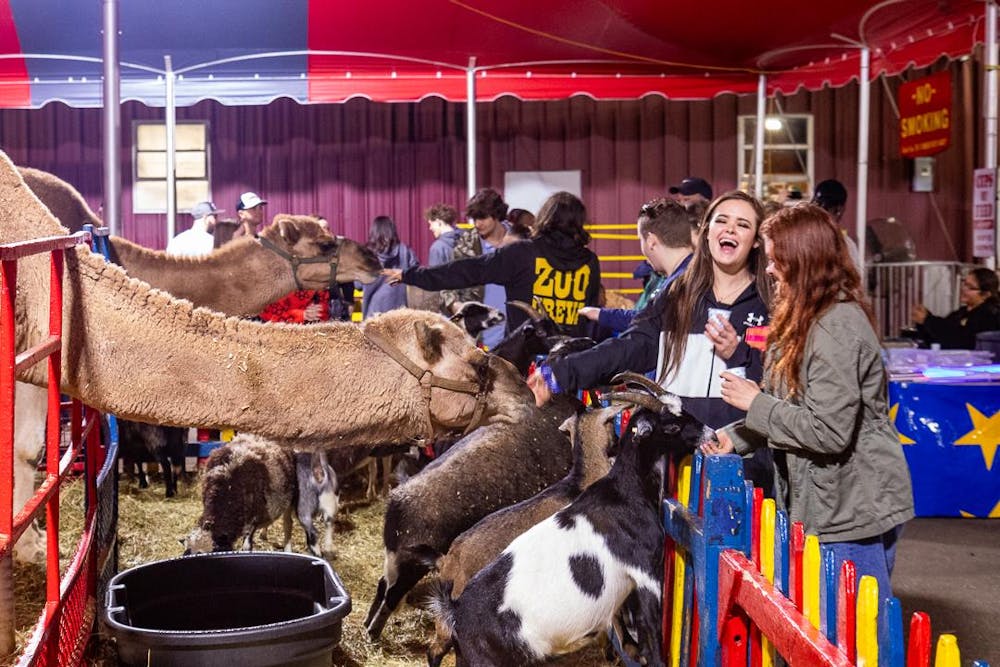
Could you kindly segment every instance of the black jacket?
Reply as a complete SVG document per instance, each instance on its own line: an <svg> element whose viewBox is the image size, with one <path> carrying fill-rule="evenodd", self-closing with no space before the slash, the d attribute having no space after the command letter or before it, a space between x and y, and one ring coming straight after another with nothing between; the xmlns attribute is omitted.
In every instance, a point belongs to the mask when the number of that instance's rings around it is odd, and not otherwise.
<svg viewBox="0 0 1000 667"><path fill-rule="evenodd" d="M970 311L964 306L944 317L928 315L923 324L916 326L919 333L928 343L939 343L943 349L974 349L978 332L1000 330L1000 303L995 300L988 300Z"/></svg>
<svg viewBox="0 0 1000 667"><path fill-rule="evenodd" d="M597 255L558 232L502 247L492 254L458 260L434 267L415 267L402 272L402 282L428 290L452 289L489 283L502 285L506 290L506 301L516 300L543 307L548 314L567 334L576 336L589 335L589 320L580 321L579 310L582 306L597 306L600 283L600 269ZM528 317L519 308L507 306L507 332L512 331Z"/></svg>
<svg viewBox="0 0 1000 667"><path fill-rule="evenodd" d="M751 284L730 307L719 305L710 291L698 303L687 343L685 354L678 371L664 386L682 398L685 409L709 427L718 428L743 417L743 412L727 404L721 399L719 374L727 368L744 367L746 378L759 381L763 373L761 352L751 348L741 339L748 326L762 326L768 324L768 311L757 291L755 284ZM568 393L605 384L618 372L628 370L644 373L655 368L660 347L660 333L670 324L664 321L667 301L672 295L672 289L661 293L634 319L631 327L618 338L606 340L594 348L551 361L552 371L562 391ZM727 362L716 356L710 342L704 332L710 309L720 308L730 311L729 318L741 340L732 357Z"/></svg>

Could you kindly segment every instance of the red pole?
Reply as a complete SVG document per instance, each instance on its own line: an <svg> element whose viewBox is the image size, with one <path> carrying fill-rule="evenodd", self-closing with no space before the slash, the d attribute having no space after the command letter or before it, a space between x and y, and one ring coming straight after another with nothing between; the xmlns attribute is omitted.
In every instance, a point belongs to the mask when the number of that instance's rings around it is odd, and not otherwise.
<svg viewBox="0 0 1000 667"><path fill-rule="evenodd" d="M0 269L0 653L9 655L15 648L12 549L11 538L13 534L13 455L14 433L15 367L15 304L17 273L16 260L4 260Z"/></svg>

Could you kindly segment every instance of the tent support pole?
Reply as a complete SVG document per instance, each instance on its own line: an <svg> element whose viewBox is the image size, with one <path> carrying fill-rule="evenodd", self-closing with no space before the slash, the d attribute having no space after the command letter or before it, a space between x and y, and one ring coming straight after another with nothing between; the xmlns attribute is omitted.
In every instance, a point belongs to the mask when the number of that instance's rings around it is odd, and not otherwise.
<svg viewBox="0 0 1000 667"><path fill-rule="evenodd" d="M756 124L754 142L754 196L758 199L763 199L764 194L763 171L764 134L766 118L766 75L761 74L758 79Z"/></svg>
<svg viewBox="0 0 1000 667"><path fill-rule="evenodd" d="M983 87L984 93L984 166L996 172L998 160L998 103L997 99L998 89L998 55L997 28L998 12L996 3L991 0L985 3L984 83ZM996 247L994 257L987 261L988 268L995 268L1000 254L1000 232L996 227L996 216L997 206L996 193L994 193L994 231Z"/></svg>
<svg viewBox="0 0 1000 667"><path fill-rule="evenodd" d="M172 68L172 59L170 55L164 55L166 96L165 104L166 160L166 207L167 243L175 236L177 212L176 207L176 115L175 92L175 75Z"/></svg>
<svg viewBox="0 0 1000 667"><path fill-rule="evenodd" d="M113 235L121 235L121 213L120 114L120 74L118 40L118 0L103 0L103 150L104 156L103 219Z"/></svg>
<svg viewBox="0 0 1000 667"><path fill-rule="evenodd" d="M467 128L466 142L467 146L467 183L468 199L475 194L477 188L476 177L477 168L476 159L477 148L476 143L476 105L475 58L470 58L466 76L467 104L466 108Z"/></svg>
<svg viewBox="0 0 1000 667"><path fill-rule="evenodd" d="M857 242L863 283L866 246L867 192L869 149L870 93L870 49L866 46L862 46L860 53L858 140L858 163L856 187L856 226Z"/></svg>

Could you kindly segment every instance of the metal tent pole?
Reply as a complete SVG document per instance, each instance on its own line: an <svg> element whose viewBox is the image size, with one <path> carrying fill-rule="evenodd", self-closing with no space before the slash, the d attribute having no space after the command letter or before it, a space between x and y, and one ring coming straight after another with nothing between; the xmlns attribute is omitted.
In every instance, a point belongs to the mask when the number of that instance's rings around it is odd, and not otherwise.
<svg viewBox="0 0 1000 667"><path fill-rule="evenodd" d="M469 199L475 194L477 188L476 179L476 107L475 58L470 58L466 76L467 104L466 110L467 124L467 189Z"/></svg>
<svg viewBox="0 0 1000 667"><path fill-rule="evenodd" d="M859 81L858 153L858 168L856 186L857 193L856 200L856 231L861 275L864 276L866 243L867 191L869 148L870 85L870 49L865 45L860 52L861 57Z"/></svg>
<svg viewBox="0 0 1000 667"><path fill-rule="evenodd" d="M118 0L103 0L103 95L104 187L103 218L113 235L121 235L121 178L120 155L120 77L118 42Z"/></svg>
<svg viewBox="0 0 1000 667"><path fill-rule="evenodd" d="M754 170L754 196L759 199L763 199L763 168L764 134L766 118L766 75L760 74L758 82L756 124L754 142L754 153L755 159Z"/></svg>
<svg viewBox="0 0 1000 667"><path fill-rule="evenodd" d="M984 83L983 87L984 93L984 167L992 169L995 175L998 161L998 102L997 98L998 66L997 24L998 16L997 6L995 2L987 1L985 10ZM996 247L994 256L988 263L991 268L995 268L1000 252L1000 233L996 228L997 198L994 192L994 231Z"/></svg>
<svg viewBox="0 0 1000 667"><path fill-rule="evenodd" d="M165 108L166 156L166 210L167 242L176 235L176 162L175 158L176 140L175 75L172 68L172 59L170 55L164 55L166 91Z"/></svg>

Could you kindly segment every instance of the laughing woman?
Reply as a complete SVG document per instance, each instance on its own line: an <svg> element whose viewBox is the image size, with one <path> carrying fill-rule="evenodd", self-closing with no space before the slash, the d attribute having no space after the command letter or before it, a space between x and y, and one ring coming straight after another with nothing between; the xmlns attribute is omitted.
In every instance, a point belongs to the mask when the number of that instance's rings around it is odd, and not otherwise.
<svg viewBox="0 0 1000 667"><path fill-rule="evenodd" d="M697 249L686 272L636 316L631 327L618 338L605 341L591 349L544 364L528 381L540 406L549 400L553 393L577 391L607 383L616 373L628 370L644 373L656 369L663 385L682 398L686 410L713 429L742 417L744 412L722 402L720 372L737 368L750 379L760 379L762 371L760 353L750 348L743 340L746 328L767 324L768 285L761 246L757 233L763 212L758 200L736 190L718 197L708 208L699 229ZM645 207L639 212L638 231L641 243L647 243L652 222ZM662 340L663 364L656 368Z"/></svg>
<svg viewBox="0 0 1000 667"><path fill-rule="evenodd" d="M776 292L763 389L757 384L725 373L722 398L736 409L747 411L746 420L720 430L718 444L704 447L709 453L742 452L767 446L775 453L778 499L790 513L791 520L804 522L805 530L834 552L836 560L853 559L858 575L873 575L879 583L880 599L891 595L889 580L893 568L896 542L903 523L914 516L911 482L898 435L888 415L886 374L870 308L865 303L860 280L840 230L826 212L815 205L806 205L780 211L765 222L761 230L769 262L766 269L775 280Z"/></svg>

